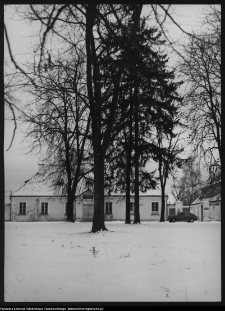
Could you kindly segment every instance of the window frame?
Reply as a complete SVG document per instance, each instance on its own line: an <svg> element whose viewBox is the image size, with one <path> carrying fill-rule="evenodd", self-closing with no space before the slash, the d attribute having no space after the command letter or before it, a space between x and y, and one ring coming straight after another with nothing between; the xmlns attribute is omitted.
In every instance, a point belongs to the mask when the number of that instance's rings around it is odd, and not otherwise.
<svg viewBox="0 0 225 311"><path fill-rule="evenodd" d="M154 215L159 215L159 202L151 202L151 214ZM157 204L157 206L154 205ZM154 209L158 208L157 209L157 210Z"/></svg>
<svg viewBox="0 0 225 311"><path fill-rule="evenodd" d="M46 216L44 215L49 215L49 202L47 201L41 201L40 208L41 206L41 212L40 210L41 214L41 215ZM47 202L47 213L42 213L42 204L46 204Z"/></svg>
<svg viewBox="0 0 225 311"><path fill-rule="evenodd" d="M27 202L19 202L19 215L27 215ZM25 204L25 212L24 214L23 212L21 213L21 204ZM22 212L23 210L24 206L22 206Z"/></svg>
<svg viewBox="0 0 225 311"><path fill-rule="evenodd" d="M113 213L112 214L112 209L113 205L112 202L108 201L106 202L105 203L105 214L108 215L112 215Z"/></svg>

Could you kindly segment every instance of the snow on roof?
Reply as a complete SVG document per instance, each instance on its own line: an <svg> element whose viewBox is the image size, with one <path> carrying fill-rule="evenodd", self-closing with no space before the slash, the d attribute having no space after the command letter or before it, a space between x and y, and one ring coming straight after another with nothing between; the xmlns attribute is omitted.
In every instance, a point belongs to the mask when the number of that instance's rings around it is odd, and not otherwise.
<svg viewBox="0 0 225 311"><path fill-rule="evenodd" d="M49 181L47 181L43 174L37 173L31 179L27 181L25 181L24 185L12 194L12 196L54 196L54 192L52 187L50 185Z"/></svg>
<svg viewBox="0 0 225 311"><path fill-rule="evenodd" d="M200 197L199 197L195 199L196 200L192 202L191 205L194 205L200 203L202 201Z"/></svg>
<svg viewBox="0 0 225 311"><path fill-rule="evenodd" d="M54 197L61 196L55 193L50 179L48 179L48 173L50 169L51 168L47 168L44 164L39 164L39 171L30 179L25 181L23 186L21 187L10 196L52 196ZM76 195L78 196L79 194L83 192L83 185L82 180L77 186L77 191Z"/></svg>
<svg viewBox="0 0 225 311"><path fill-rule="evenodd" d="M12 194L12 196L57 196L54 191L53 187L51 186L51 182L47 178L46 169L45 165L41 164L40 164L38 173L37 173L30 179L25 181L24 185ZM151 189L146 192L147 193L140 192L139 195L143 197L148 196L161 196L161 190L159 189L154 189L156 190ZM83 182L81 181L77 187L77 191L76 195L79 196L79 194L83 193L85 189L84 188ZM110 196L125 196L125 192L124 194L115 193L111 193ZM131 193L131 196L134 196L134 193ZM166 197L169 195L165 195Z"/></svg>
<svg viewBox="0 0 225 311"><path fill-rule="evenodd" d="M191 205L199 204L203 201L206 200L210 202L219 201L221 200L221 194L217 194L216 196L208 197L200 197L202 196L198 197L194 202L193 201Z"/></svg>
<svg viewBox="0 0 225 311"><path fill-rule="evenodd" d="M215 201L220 201L221 199L221 194L219 194L210 198L210 202Z"/></svg>
<svg viewBox="0 0 225 311"><path fill-rule="evenodd" d="M50 184L50 183L47 179L46 181L45 175L38 173L37 172L30 180L26 181L25 181L24 185L12 194L12 196L56 196L53 189ZM144 197L147 196L161 196L161 191L158 189L154 190L149 190L145 193L140 192L140 196ZM109 196L115 196L126 195L124 194L119 194L113 193ZM79 189L82 193L81 189ZM133 195L135 194L130 194Z"/></svg>

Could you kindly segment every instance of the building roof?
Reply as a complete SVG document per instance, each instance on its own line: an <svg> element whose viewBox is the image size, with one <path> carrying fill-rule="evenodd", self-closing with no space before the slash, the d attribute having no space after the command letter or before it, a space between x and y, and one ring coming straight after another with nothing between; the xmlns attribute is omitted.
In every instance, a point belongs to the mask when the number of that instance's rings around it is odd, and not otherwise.
<svg viewBox="0 0 225 311"><path fill-rule="evenodd" d="M210 202L220 201L221 199L221 194L219 194L215 196L210 198Z"/></svg>
<svg viewBox="0 0 225 311"><path fill-rule="evenodd" d="M49 197L54 196L52 197L60 196L55 193L50 181L47 177L46 171L44 165L41 165L38 172L30 179L24 182L24 183L18 190L14 192L11 196L30 197L39 196L47 196ZM158 197L161 196L161 191L160 189L156 189L154 190L149 190L145 193L140 192L139 194L141 197L156 196ZM77 190L77 196L81 193L85 192L82 184L80 184ZM125 194L112 193L110 196L125 196ZM131 193L131 197L135 195ZM169 197L165 194L165 198Z"/></svg>
<svg viewBox="0 0 225 311"><path fill-rule="evenodd" d="M210 197L206 197L204 198L200 196L190 205L193 205L199 204L203 201L208 200L210 202L221 201L221 194L217 194L217 195Z"/></svg>
<svg viewBox="0 0 225 311"><path fill-rule="evenodd" d="M204 186L204 187L201 188L201 195L197 198L196 199L191 205L200 204L201 202L206 200L210 202L220 201L221 199L221 180L219 180L215 182Z"/></svg>
<svg viewBox="0 0 225 311"><path fill-rule="evenodd" d="M27 181L25 181L24 185L21 187L10 196L55 196L53 189L50 185L49 181L47 180L43 174L37 173L31 179Z"/></svg>

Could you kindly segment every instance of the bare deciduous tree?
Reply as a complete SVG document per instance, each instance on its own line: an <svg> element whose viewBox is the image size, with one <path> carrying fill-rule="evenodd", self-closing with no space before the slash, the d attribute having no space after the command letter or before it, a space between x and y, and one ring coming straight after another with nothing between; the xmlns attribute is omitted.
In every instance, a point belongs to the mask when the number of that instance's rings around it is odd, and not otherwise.
<svg viewBox="0 0 225 311"><path fill-rule="evenodd" d="M182 201L183 205L190 206L193 201L200 195L200 189L202 185L202 180L201 171L199 167L199 163L196 161L195 157L191 157L183 161L182 170L182 174L180 178L175 178L173 179L173 183L171 187L171 192L175 198L177 200L178 200Z"/></svg>
<svg viewBox="0 0 225 311"><path fill-rule="evenodd" d="M92 168L87 168L87 163L90 159L91 148L90 143L87 142L90 128L90 117L86 92L86 84L84 80L84 66L81 58L77 56L76 60L67 58L67 60L56 59L46 71L41 69L36 77L36 88L31 85L27 86L25 90L33 97L32 101L27 105L28 109L23 120L29 125L26 136L34 138L30 149L41 151L44 156L44 163L50 168L46 178L51 180L54 188L58 194L67 196L68 207L67 212L67 221L74 221L73 206L78 186Z"/></svg>
<svg viewBox="0 0 225 311"><path fill-rule="evenodd" d="M198 150L208 164L217 162L219 167L221 164L222 151L221 142L221 28L220 13L215 7L211 7L210 15L206 15L203 25L207 29L207 33L205 32L199 34L189 38L188 44L183 46L185 58L182 61L179 67L181 73L185 81L184 86L185 86L183 107L183 117L185 118L190 131L190 142L193 146L193 150Z"/></svg>

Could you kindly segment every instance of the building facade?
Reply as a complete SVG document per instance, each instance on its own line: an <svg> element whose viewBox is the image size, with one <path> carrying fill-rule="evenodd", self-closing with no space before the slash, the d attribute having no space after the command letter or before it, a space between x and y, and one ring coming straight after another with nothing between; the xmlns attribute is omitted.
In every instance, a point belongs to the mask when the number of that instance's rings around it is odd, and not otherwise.
<svg viewBox="0 0 225 311"><path fill-rule="evenodd" d="M221 220L221 181L214 183L208 185L201 189L201 196L196 199L191 205L191 212L195 214L201 221L219 220Z"/></svg>
<svg viewBox="0 0 225 311"><path fill-rule="evenodd" d="M191 205L190 211L197 216L200 221L205 221L216 220L220 221L221 219L221 195L210 198L204 198L206 199L197 198Z"/></svg>
<svg viewBox="0 0 225 311"><path fill-rule="evenodd" d="M190 212L190 207L186 206L183 206L182 202L180 201L175 201L174 204L167 204L167 209L169 217L170 216L176 215L179 212Z"/></svg>
<svg viewBox="0 0 225 311"><path fill-rule="evenodd" d="M45 172L42 166L37 174L33 176L30 180L26 181L23 186L13 193L10 197L10 221L65 221L67 218L67 198L55 195L47 180L45 178ZM147 195L143 194L140 194L140 217L141 221L159 221L161 213L161 196L159 190L151 190L152 194ZM104 197L105 221L121 220L125 220L126 206L126 200L125 195L113 195ZM94 209L94 198L92 192L87 192L74 201L74 219L81 221L92 221ZM131 195L130 208L131 222L134 218L134 197ZM167 195L165 198L165 220L168 214L167 209Z"/></svg>
<svg viewBox="0 0 225 311"><path fill-rule="evenodd" d="M65 221L67 218L67 205L66 196L65 198L50 196L21 196L11 195L11 210L10 221ZM141 221L159 221L161 213L161 195L140 195L140 217ZM105 221L121 220L125 220L126 206L125 196L121 195L112 195L110 196L105 196L104 205L105 211ZM74 218L79 221L92 221L93 218L94 208L93 196L89 195L83 195L74 202ZM134 201L132 197L130 204L130 215L131 221L134 220ZM165 220L167 216L167 212L165 208Z"/></svg>

